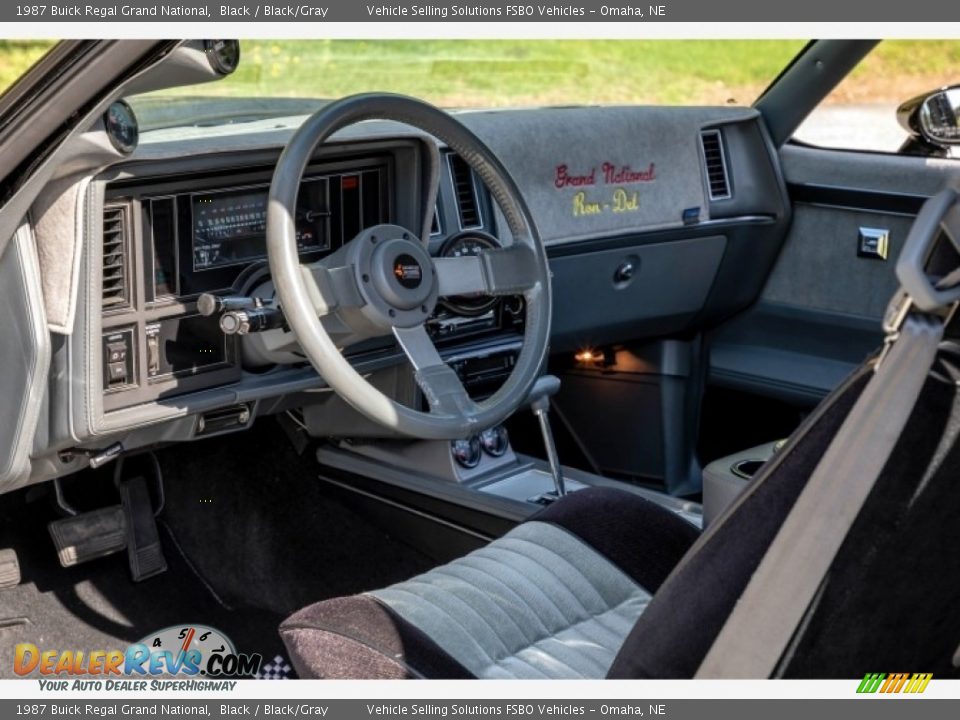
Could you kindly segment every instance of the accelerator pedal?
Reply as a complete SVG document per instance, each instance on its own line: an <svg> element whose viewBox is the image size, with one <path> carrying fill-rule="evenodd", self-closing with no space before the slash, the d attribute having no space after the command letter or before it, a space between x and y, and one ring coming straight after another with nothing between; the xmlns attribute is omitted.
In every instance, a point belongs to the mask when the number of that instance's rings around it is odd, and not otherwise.
<svg viewBox="0 0 960 720"><path fill-rule="evenodd" d="M16 587L21 582L21 573L18 558L14 549L0 549L0 590Z"/></svg>
<svg viewBox="0 0 960 720"><path fill-rule="evenodd" d="M126 531L126 523L123 509L120 505L116 505L70 516L48 523L48 529L56 549L61 566L67 568L121 551L127 546Z"/></svg>
<svg viewBox="0 0 960 720"><path fill-rule="evenodd" d="M119 482L118 487L121 495L123 512L126 526L126 544L132 578L136 583L167 571L167 566L161 544L153 507L146 479L141 476Z"/></svg>

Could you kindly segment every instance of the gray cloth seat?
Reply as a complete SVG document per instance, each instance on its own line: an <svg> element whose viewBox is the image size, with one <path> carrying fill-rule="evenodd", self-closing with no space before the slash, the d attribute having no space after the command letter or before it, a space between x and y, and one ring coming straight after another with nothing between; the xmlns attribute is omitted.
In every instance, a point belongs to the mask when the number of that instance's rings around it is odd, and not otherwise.
<svg viewBox="0 0 960 720"><path fill-rule="evenodd" d="M410 581L366 594L318 602L296 613L280 626L293 664L302 677L405 678L541 677L693 678L822 457L873 373L872 361L857 370L808 417L781 450L768 460L731 506L702 533L669 511L626 492L597 488L580 491L557 502L488 547ZM960 341L946 342L879 479L834 559L817 596L774 673L778 677L853 678L878 667L915 667L940 677L960 677L955 658L960 628L960 582L949 582L960 577L960 497L955 480L960 476L960 384Z"/></svg>
<svg viewBox="0 0 960 720"><path fill-rule="evenodd" d="M575 678L604 677L625 637L650 600L651 594L598 552L566 530L546 522L526 522L488 546L423 575L369 594L407 622L419 628L477 678Z"/></svg>
<svg viewBox="0 0 960 720"><path fill-rule="evenodd" d="M362 595L318 603L293 615L280 628L294 665L302 677L596 678L606 676L625 638L649 602L655 590L697 536L697 528L669 511L628 492L606 489L588 489L569 496L483 548L410 580ZM657 545L629 543L636 522L645 522Z"/></svg>

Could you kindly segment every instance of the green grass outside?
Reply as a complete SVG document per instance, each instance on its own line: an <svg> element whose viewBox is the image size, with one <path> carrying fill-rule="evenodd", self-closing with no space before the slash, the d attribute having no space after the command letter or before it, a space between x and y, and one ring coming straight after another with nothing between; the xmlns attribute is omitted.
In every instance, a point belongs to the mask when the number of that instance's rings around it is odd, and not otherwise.
<svg viewBox="0 0 960 720"><path fill-rule="evenodd" d="M49 41L20 41L0 40L0 92L5 90L51 48L53 43Z"/></svg>
<svg viewBox="0 0 960 720"><path fill-rule="evenodd" d="M282 41L254 40L242 42L242 64L236 74L218 83L163 91L167 94L192 95L335 98L355 92L380 90L407 93L446 106L505 106L575 104L750 104L804 44L798 40L621 41L617 40L328 40ZM882 44L834 94L838 102L896 102L941 84L960 82L960 41L891 41ZM0 91L6 88L50 47L50 42L0 41Z"/></svg>
<svg viewBox="0 0 960 720"><path fill-rule="evenodd" d="M569 104L738 102L748 104L800 47L802 42L658 41L412 41L307 41L280 43L257 41L243 44L244 60L236 76L217 89L227 93L245 94L255 87L270 88L273 95L307 95L333 98L363 90L384 90L422 97L444 106L500 106Z"/></svg>
<svg viewBox="0 0 960 720"><path fill-rule="evenodd" d="M590 41L518 40L348 41L318 40L277 42L249 41L242 43L242 63L235 76L202 91L226 95L300 96L334 98L360 91L392 91L417 96L443 106L455 107L630 103L750 103L803 44L799 41ZM175 91L195 94L199 88Z"/></svg>

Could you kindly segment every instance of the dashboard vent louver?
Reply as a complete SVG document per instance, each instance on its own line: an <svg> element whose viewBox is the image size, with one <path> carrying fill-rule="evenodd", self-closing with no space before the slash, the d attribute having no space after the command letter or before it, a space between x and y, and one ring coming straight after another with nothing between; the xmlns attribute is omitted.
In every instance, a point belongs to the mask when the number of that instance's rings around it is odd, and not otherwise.
<svg viewBox="0 0 960 720"><path fill-rule="evenodd" d="M731 193L725 154L720 130L706 130L701 132L701 143L704 155L710 200L713 201L730 199Z"/></svg>
<svg viewBox="0 0 960 720"><path fill-rule="evenodd" d="M129 305L127 262L128 232L129 227L127 206L112 206L104 208L103 221L102 291L102 310L110 310Z"/></svg>
<svg viewBox="0 0 960 720"><path fill-rule="evenodd" d="M447 156L455 193L461 230L462 229L480 228L482 224L474 174L470 166L458 155L452 153Z"/></svg>

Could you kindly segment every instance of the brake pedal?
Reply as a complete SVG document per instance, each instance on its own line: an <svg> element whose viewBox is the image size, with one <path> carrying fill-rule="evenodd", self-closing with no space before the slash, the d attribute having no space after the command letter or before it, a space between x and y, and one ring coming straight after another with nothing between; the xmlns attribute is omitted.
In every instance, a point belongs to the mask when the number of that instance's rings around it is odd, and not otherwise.
<svg viewBox="0 0 960 720"><path fill-rule="evenodd" d="M123 512L126 526L126 543L130 568L133 580L138 582L167 571L167 564L164 556L148 487L144 477L140 476L120 482L118 488L121 495Z"/></svg>
<svg viewBox="0 0 960 720"><path fill-rule="evenodd" d="M18 558L15 550L11 549L2 549L0 552L0 590L16 587L21 582L21 573Z"/></svg>
<svg viewBox="0 0 960 720"><path fill-rule="evenodd" d="M117 505L74 515L48 523L48 529L53 540L61 566L66 568L124 550L127 545L126 534L126 524L123 508Z"/></svg>

